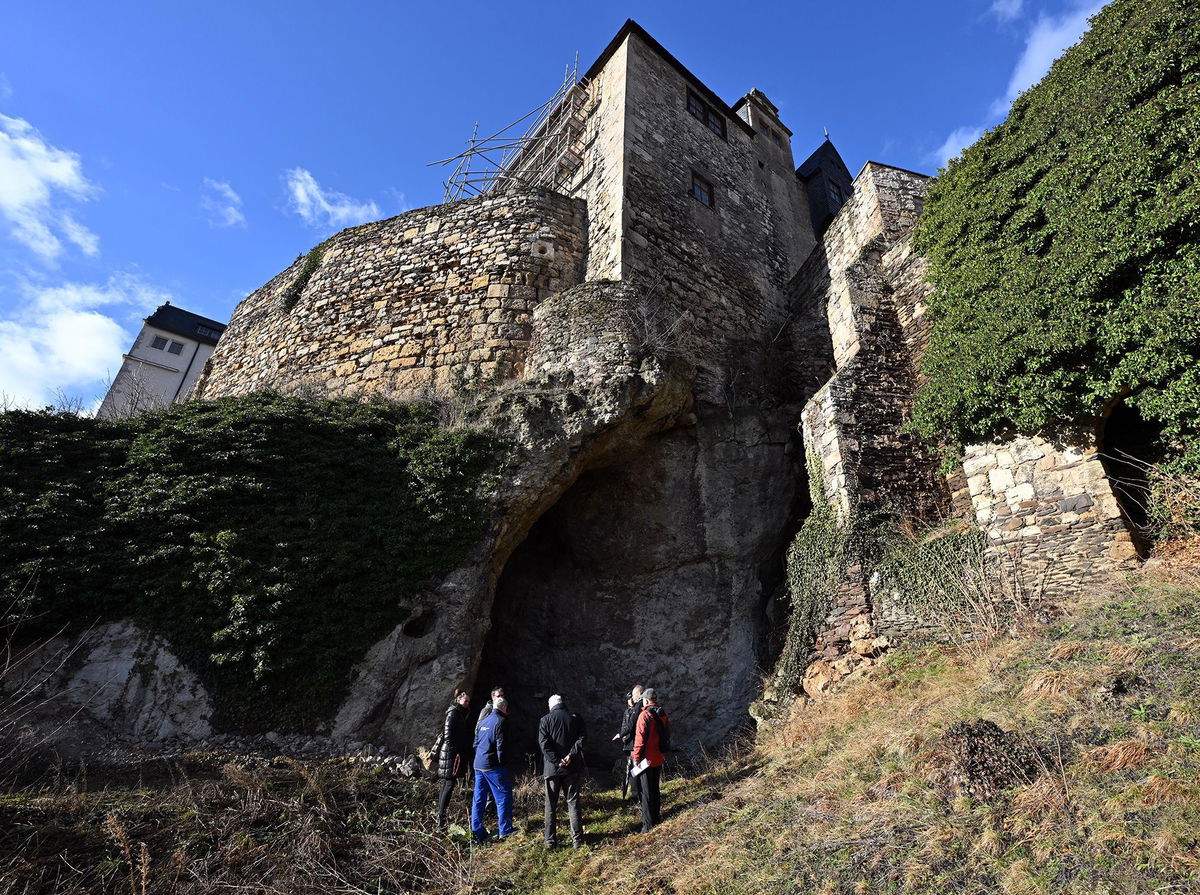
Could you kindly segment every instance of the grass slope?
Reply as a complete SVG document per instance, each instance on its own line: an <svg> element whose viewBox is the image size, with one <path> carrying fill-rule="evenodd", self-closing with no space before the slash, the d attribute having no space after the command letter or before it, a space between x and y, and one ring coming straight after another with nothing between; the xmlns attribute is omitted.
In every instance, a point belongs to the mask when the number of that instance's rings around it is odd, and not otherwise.
<svg viewBox="0 0 1200 895"><path fill-rule="evenodd" d="M822 701L799 704L755 745L691 777L675 777L664 786L665 823L650 835L631 835L638 817L613 791L589 793L585 809L589 846L546 854L540 843L540 795L536 778L518 785L516 838L472 852L461 831L445 838L430 831L434 786L344 761L309 766L295 761L203 756L124 769L124 777L93 769L90 785L76 768L0 796L0 892L200 892L220 888L244 892L507 892L850 893L905 892L1116 893L1197 891L1200 873L1200 575L1159 565L1111 593L1084 597L1061 618L988 645L897 649L870 677ZM1043 746L1041 768L986 800L970 798L955 785L946 731L957 722L982 717ZM467 806L460 792L454 808L461 819Z"/></svg>

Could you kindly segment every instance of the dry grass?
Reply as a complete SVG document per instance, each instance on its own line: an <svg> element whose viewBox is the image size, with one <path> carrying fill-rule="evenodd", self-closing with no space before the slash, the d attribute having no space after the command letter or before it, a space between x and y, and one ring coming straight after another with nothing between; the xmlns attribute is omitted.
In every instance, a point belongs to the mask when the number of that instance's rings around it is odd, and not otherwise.
<svg viewBox="0 0 1200 895"><path fill-rule="evenodd" d="M1048 652L1047 657L1052 661L1063 661L1075 659L1088 650L1088 644L1086 641L1078 640L1069 640L1057 644Z"/></svg>
<svg viewBox="0 0 1200 895"><path fill-rule="evenodd" d="M673 775L664 787L665 823L650 835L629 835L637 816L613 791L590 792L584 801L589 847L546 854L540 843L541 786L534 778L517 782L517 838L473 853L461 840L431 831L433 786L346 768L298 762L217 761L151 787L97 793L76 775L53 792L12 794L0 803L0 891L71 895L86 892L399 893L679 893L721 895L810 892L1053 893L1192 891L1200 887L1196 829L1200 827L1199 706L1200 656L1181 645L1200 636L1200 588L1190 573L1160 568L1112 594L1081 597L1079 615L1056 620L1053 628L962 650L953 646L896 649L865 678L818 701L798 701L750 746L716 756L688 776ZM939 744L952 724L982 718L1041 745L1045 770L985 797L949 794L940 787ZM31 840L32 829L58 829L58 840ZM1117 674L1127 680L1128 692L1104 685ZM1147 650L1147 632L1173 632Z"/></svg>
<svg viewBox="0 0 1200 895"><path fill-rule="evenodd" d="M1121 665L1132 667L1147 655L1147 649L1142 645L1135 643L1110 643L1102 646L1100 650L1106 657Z"/></svg>
<svg viewBox="0 0 1200 895"><path fill-rule="evenodd" d="M1026 699L1042 699L1051 700L1077 697L1082 691L1084 684L1078 673L1065 670L1044 670L1032 676L1021 691L1021 696Z"/></svg>
<svg viewBox="0 0 1200 895"><path fill-rule="evenodd" d="M1114 773L1145 766L1151 759L1151 751L1147 744L1140 740L1133 739L1091 749L1084 753L1083 760L1102 772Z"/></svg>

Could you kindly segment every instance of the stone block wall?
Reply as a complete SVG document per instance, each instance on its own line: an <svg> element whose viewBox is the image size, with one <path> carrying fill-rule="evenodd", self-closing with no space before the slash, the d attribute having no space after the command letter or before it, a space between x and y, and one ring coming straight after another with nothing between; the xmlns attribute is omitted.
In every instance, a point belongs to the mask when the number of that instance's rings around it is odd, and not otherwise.
<svg viewBox="0 0 1200 895"><path fill-rule="evenodd" d="M290 308L289 291L304 267L303 257L240 304L193 394L204 399L267 389L286 391L304 387L326 394L367 393L406 395L428 390L443 391L460 379L509 377L522 372L532 333L533 310L545 297L580 282L584 275L585 203L539 189L524 193L489 195L452 204L415 210L391 219L344 230L325 243L322 260Z"/></svg>
<svg viewBox="0 0 1200 895"><path fill-rule="evenodd" d="M809 400L802 417L806 448L820 462L827 499L845 515L853 505L868 513L886 508L917 524L928 524L946 517L951 511L949 490L924 442L906 431L917 380L913 338L903 321L912 319L925 281L913 277L908 254L891 251L905 242L923 202L926 178L870 162L856 179L854 193L826 232L824 241L790 285L797 324L791 338L799 345L811 345L813 337L806 332L821 309L828 319L828 357L820 362L833 365L835 373Z"/></svg>
<svg viewBox="0 0 1200 895"><path fill-rule="evenodd" d="M963 466L976 520L1030 595L1076 596L1080 585L1100 581L1136 560L1137 552L1094 446L1077 447L1058 445L1039 437L1019 437L1008 442L972 445L967 450Z"/></svg>
<svg viewBox="0 0 1200 895"><path fill-rule="evenodd" d="M1029 596L1074 597L1082 582L1099 582L1132 562L1137 553L1094 447L1059 446L1037 437L970 446L962 470L946 477L923 442L905 431L920 380L919 359L928 344L930 329L925 259L913 250L910 231L922 206L927 179L870 162L854 182L854 195L831 224L821 244L791 283L795 323L790 337L796 352L809 351L805 381L816 382L823 368L833 367L832 377L812 393L801 416L804 441L830 503L843 514L885 512L920 528L951 518L978 525L1005 567ZM824 687L869 661L876 635L891 637L935 630L941 620L918 617L905 609L895 594L873 584L867 570L852 565L815 645L819 660L810 674L812 687ZM828 342L813 336L813 322L823 312L828 321Z"/></svg>
<svg viewBox="0 0 1200 895"><path fill-rule="evenodd" d="M697 391L700 398L716 404L729 404L735 386L756 374L741 368L746 359L760 356L787 316L786 285L815 243L807 217L807 200L794 173L788 181L780 176L783 152L735 115L705 99L725 120L725 138L688 112L688 91L703 91L652 45L633 34L628 40L625 137L625 205L621 276L639 284L676 316L694 343L703 346L704 367ZM693 171L713 186L714 207L707 207L690 194Z"/></svg>

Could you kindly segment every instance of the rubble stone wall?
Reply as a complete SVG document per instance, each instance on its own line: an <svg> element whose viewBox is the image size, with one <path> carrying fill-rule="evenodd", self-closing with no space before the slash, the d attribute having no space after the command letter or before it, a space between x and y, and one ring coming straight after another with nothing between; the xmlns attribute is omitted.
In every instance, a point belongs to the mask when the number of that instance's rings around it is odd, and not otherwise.
<svg viewBox="0 0 1200 895"><path fill-rule="evenodd" d="M506 378L521 373L531 339L533 310L545 297L582 281L584 271L585 202L542 190L484 197L412 211L397 217L341 231L324 244L322 260L297 296L293 288L305 265L304 257L239 304L217 350L192 394L206 399L267 389L289 391L304 387L323 394L374 393L401 395L448 389L458 378Z"/></svg>
<svg viewBox="0 0 1200 895"><path fill-rule="evenodd" d="M1031 595L1071 596L1077 594L1081 582L1098 581L1136 561L1137 551L1094 446L1057 445L1039 437L1020 437L1007 442L971 445L963 463L976 520Z"/></svg>

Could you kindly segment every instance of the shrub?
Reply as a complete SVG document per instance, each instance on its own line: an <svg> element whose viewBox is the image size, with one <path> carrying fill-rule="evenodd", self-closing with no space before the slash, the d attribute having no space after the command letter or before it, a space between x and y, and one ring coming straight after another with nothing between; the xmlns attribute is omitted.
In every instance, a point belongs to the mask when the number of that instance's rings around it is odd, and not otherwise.
<svg viewBox="0 0 1200 895"><path fill-rule="evenodd" d="M251 728L308 726L337 702L351 666L372 643L417 609L417 592L431 577L454 567L486 526L488 473L498 446L481 432L439 430L430 406L339 400L315 402L266 394L178 405L128 421L87 420L70 414L16 412L0 415L0 587L33 622L30 634L128 616L166 635L185 659L208 676L228 724Z"/></svg>

